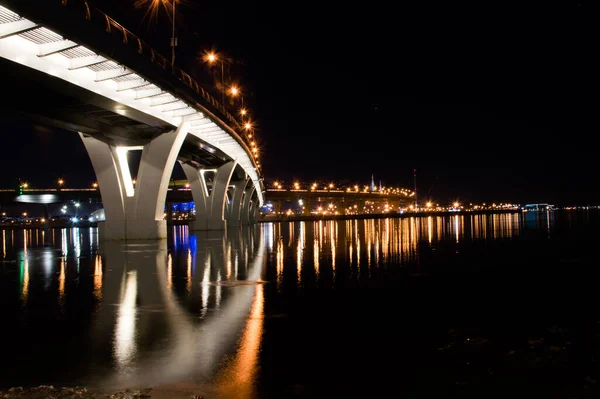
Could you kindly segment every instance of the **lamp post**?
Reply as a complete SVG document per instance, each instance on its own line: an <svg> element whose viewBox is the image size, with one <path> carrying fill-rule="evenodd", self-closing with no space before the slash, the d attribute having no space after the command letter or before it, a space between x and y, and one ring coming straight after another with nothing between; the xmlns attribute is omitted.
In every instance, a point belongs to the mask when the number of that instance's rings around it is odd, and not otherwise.
<svg viewBox="0 0 600 399"><path fill-rule="evenodd" d="M176 4L177 0L140 0L136 0L136 3L141 3L148 4L148 13L152 19L157 18L161 6L164 8L168 15L169 11L169 7L172 7L172 33L171 40L172 54L171 63L174 67L175 57L175 47L177 43L177 39L175 36L175 18ZM172 5L170 2L172 1Z"/></svg>
<svg viewBox="0 0 600 399"><path fill-rule="evenodd" d="M175 58L175 47L177 44L177 39L175 36L175 18L176 4L176 0L172 0L172 36L171 40L172 54L172 66L174 66Z"/></svg>
<svg viewBox="0 0 600 399"><path fill-rule="evenodd" d="M224 107L224 97L225 93L224 80L224 68L223 61L216 53L212 52L211 52L207 54L206 53L205 59L209 64L213 64L216 62L220 62L221 68L221 103Z"/></svg>

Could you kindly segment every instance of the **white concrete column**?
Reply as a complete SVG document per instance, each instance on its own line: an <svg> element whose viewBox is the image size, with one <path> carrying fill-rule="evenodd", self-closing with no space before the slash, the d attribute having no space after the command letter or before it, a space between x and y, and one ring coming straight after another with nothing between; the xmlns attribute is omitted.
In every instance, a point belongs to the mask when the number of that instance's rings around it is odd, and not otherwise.
<svg viewBox="0 0 600 399"><path fill-rule="evenodd" d="M207 185L201 169L185 163L180 163L188 181L192 195L197 219L199 215L203 215L207 213L209 208L209 198L210 198Z"/></svg>
<svg viewBox="0 0 600 399"><path fill-rule="evenodd" d="M131 210L127 209L127 220L128 238L137 239L154 239L167 237L166 219L164 221L164 210L168 187L174 166L181 148L189 129L189 123L185 122L179 126L177 130L162 134L143 147L137 179L134 198L131 202Z"/></svg>
<svg viewBox="0 0 600 399"><path fill-rule="evenodd" d="M177 130L162 134L142 147L121 147L109 145L92 137L80 135L92 162L98 182L105 214L105 221L99 223L100 238L104 240L120 240L161 239L167 236L166 222L163 215L168 185L173 168L189 127L189 123L183 123ZM137 183L134 189L127 161L127 152L132 149L143 149L138 174Z"/></svg>
<svg viewBox="0 0 600 399"><path fill-rule="evenodd" d="M259 208L259 204L257 201L253 201L250 207L249 211L249 215L250 223L253 224L255 223L258 218Z"/></svg>
<svg viewBox="0 0 600 399"><path fill-rule="evenodd" d="M231 183L234 188L232 203L230 207L227 214L227 226L241 226L241 217L242 203L245 192L246 187L249 181L251 181L247 175L243 180L236 181Z"/></svg>
<svg viewBox="0 0 600 399"><path fill-rule="evenodd" d="M247 225L252 223L250 216L250 212L252 203L252 199L255 189L254 183L251 186L247 188L243 200L241 213L240 218L243 225Z"/></svg>
<svg viewBox="0 0 600 399"><path fill-rule="evenodd" d="M194 200L196 211L196 219L189 224L192 231L218 230L225 230L226 226L225 211L227 191L231 177L238 161L230 161L217 169L215 175L210 195L209 196L203 169L198 169L190 165L182 164L183 169L189 182Z"/></svg>
<svg viewBox="0 0 600 399"><path fill-rule="evenodd" d="M116 148L92 137L79 133L85 147L89 156L97 179L105 213L105 221L99 223L99 234L101 238L116 239L126 239L125 211L125 203L126 195L123 180L123 175L118 160Z"/></svg>

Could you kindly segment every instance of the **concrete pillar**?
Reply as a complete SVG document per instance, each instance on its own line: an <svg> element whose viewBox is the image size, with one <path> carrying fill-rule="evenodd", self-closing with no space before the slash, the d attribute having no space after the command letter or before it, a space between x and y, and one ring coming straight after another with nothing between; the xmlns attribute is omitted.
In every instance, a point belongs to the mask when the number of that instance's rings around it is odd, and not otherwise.
<svg viewBox="0 0 600 399"><path fill-rule="evenodd" d="M189 164L182 164L182 167L187 177L194 200L196 211L196 219L189 224L192 231L218 230L226 229L225 209L226 205L226 196L230 180L238 161L230 161L217 169L211 191L209 196L203 169L199 169Z"/></svg>
<svg viewBox="0 0 600 399"><path fill-rule="evenodd" d="M277 217L280 217L283 207L283 200L274 200L276 201L272 201L273 207L273 209Z"/></svg>
<svg viewBox="0 0 600 399"><path fill-rule="evenodd" d="M92 163L98 182L105 214L105 221L99 223L100 238L104 240L133 240L162 239L167 237L166 220L164 220L164 209L169 181L182 144L187 134L189 123L183 123L177 130L162 134L142 147L122 147L110 145L91 137L80 134ZM132 149L142 149L142 153L136 185L134 189L127 161L127 152Z"/></svg>
<svg viewBox="0 0 600 399"><path fill-rule="evenodd" d="M255 191L255 187L253 184L251 187L247 188L244 197L241 210L240 219L243 225L247 225L251 223L250 216L250 209L253 202L253 195Z"/></svg>
<svg viewBox="0 0 600 399"><path fill-rule="evenodd" d="M86 136L80 133L81 138L89 156L98 182L105 214L105 222L99 222L99 234L101 238L105 238L126 239L125 211L125 189L123 186L121 169L117 160L116 148L105 143L90 136Z"/></svg>
<svg viewBox="0 0 600 399"><path fill-rule="evenodd" d="M304 198L303 199L303 204L304 208L303 213L304 216L310 216L311 214L313 204L312 197L309 195L308 195Z"/></svg>
<svg viewBox="0 0 600 399"><path fill-rule="evenodd" d="M139 167L134 198L134 209L125 213L128 218L128 238L148 239L167 238L166 220L164 220L164 212L168 186L174 166L189 128L189 123L182 123L177 130L160 135L144 146Z"/></svg>
<svg viewBox="0 0 600 399"><path fill-rule="evenodd" d="M253 224L257 222L259 210L259 205L258 201L256 201L252 203L250 208L249 211L249 215L250 223Z"/></svg>
<svg viewBox="0 0 600 399"><path fill-rule="evenodd" d="M246 192L246 187L249 181L251 181L248 176L242 180L236 181L231 183L234 188L233 194L232 203L227 214L227 226L239 226L242 224L241 219L241 215L242 207L244 196Z"/></svg>

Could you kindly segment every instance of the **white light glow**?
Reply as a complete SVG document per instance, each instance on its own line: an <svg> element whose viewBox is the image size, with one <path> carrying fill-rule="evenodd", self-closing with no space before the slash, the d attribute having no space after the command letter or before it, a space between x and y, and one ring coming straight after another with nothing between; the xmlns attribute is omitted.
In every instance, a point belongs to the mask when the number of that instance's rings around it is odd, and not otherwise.
<svg viewBox="0 0 600 399"><path fill-rule="evenodd" d="M119 167L121 173L121 177L126 193L126 197L133 197L135 192L127 158L128 152L134 150L142 150L144 147L134 146L127 147L117 147L116 150Z"/></svg>

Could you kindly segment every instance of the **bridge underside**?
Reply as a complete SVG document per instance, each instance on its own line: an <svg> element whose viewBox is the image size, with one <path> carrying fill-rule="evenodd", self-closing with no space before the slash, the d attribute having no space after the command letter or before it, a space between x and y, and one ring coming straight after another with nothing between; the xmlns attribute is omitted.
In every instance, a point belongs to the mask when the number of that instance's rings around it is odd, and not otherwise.
<svg viewBox="0 0 600 399"><path fill-rule="evenodd" d="M252 223L256 220L258 205L253 188L244 170L222 152L181 127L177 127L132 108L70 83L0 57L0 84L4 92L11 96L0 112L4 118L16 118L79 133L92 162L99 184L107 220L100 228L103 239L153 239L166 237L166 222L163 215L167 186L175 161L181 164L190 182L196 206L196 221L190 226L194 230L212 230ZM123 151L139 150L143 153L135 186L127 166L120 164L120 155Z"/></svg>
<svg viewBox="0 0 600 399"><path fill-rule="evenodd" d="M174 130L176 127L156 118L60 79L20 65L0 57L0 84L4 92L10 95L0 111L4 118L18 118L60 128L68 131L84 133L108 144L118 146L143 146L161 134ZM228 161L226 155L208 146L195 136L187 135L178 158L184 162L190 162L208 167L219 167Z"/></svg>

